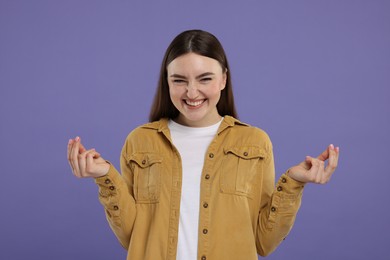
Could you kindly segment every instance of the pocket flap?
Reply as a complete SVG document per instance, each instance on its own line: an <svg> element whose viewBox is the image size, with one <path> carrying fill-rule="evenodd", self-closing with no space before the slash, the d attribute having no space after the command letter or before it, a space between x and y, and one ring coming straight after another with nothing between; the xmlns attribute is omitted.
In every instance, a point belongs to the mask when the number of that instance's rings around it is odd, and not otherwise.
<svg viewBox="0 0 390 260"><path fill-rule="evenodd" d="M144 168L150 167L152 165L156 163L161 163L162 161L162 156L156 153L135 153L131 155L128 160L130 162L135 162L139 167Z"/></svg>
<svg viewBox="0 0 390 260"><path fill-rule="evenodd" d="M263 159L265 158L267 153L266 153L265 149L259 147L253 146L243 146L239 147L236 147L224 148L224 153L226 154L231 153L243 159L253 159L258 158Z"/></svg>

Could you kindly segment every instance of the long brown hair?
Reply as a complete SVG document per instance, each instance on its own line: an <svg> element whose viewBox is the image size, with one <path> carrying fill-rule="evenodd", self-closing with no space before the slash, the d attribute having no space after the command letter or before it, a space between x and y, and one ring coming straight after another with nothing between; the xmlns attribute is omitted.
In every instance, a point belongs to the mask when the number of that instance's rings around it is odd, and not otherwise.
<svg viewBox="0 0 390 260"><path fill-rule="evenodd" d="M227 76L226 86L221 92L221 96L217 106L218 113L222 116L229 115L237 118L237 113L235 108L232 87L230 70L225 52L221 44L215 36L208 32L200 30L188 30L177 35L168 47L165 53L161 66L159 79L157 89L151 109L149 120L150 122L158 120L162 118L166 118L175 119L179 114L179 112L173 104L170 98L167 76L167 66L175 59L180 56L191 52L217 60L220 64L223 70L226 70Z"/></svg>

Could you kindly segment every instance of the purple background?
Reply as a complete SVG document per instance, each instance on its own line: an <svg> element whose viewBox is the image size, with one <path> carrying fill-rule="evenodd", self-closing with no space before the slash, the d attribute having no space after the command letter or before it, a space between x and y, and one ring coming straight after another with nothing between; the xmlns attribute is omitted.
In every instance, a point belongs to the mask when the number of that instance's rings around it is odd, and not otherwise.
<svg viewBox="0 0 390 260"><path fill-rule="evenodd" d="M186 29L201 28L214 33L222 42L230 60L238 111L242 120L266 130L273 140L276 160L277 177L289 167L303 160L305 155L318 155L330 142L342 147L339 168L328 185L308 185L305 189L303 203L293 230L288 237L268 259L389 259L390 205L389 201L390 89L390 1L191 1L30 1L0 0L0 144L1 181L0 196L0 259L125 259L126 252L122 249L109 228L97 198L97 188L91 179L77 179L72 175L66 159L66 145L69 138L80 135L88 148L94 147L118 167L121 147L129 131L146 121L157 81L159 66L165 49L175 35Z"/></svg>

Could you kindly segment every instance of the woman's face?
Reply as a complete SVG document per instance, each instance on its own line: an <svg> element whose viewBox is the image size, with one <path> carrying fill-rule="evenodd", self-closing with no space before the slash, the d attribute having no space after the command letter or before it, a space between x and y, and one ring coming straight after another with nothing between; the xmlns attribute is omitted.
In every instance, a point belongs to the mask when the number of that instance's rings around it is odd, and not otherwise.
<svg viewBox="0 0 390 260"><path fill-rule="evenodd" d="M169 87L170 97L175 107L179 110L180 114L175 120L178 124L194 127L200 127L209 126L216 123L221 119L216 106L220 98L221 91L225 88L227 75L217 60L193 53L188 53L174 59L167 67L167 76Z"/></svg>

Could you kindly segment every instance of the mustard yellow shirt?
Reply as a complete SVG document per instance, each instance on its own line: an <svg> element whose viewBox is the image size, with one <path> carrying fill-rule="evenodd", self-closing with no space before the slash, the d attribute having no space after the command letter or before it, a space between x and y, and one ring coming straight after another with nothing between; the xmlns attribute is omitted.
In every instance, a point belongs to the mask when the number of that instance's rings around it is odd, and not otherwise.
<svg viewBox="0 0 390 260"><path fill-rule="evenodd" d="M284 174L280 178L275 186L274 162L271 142L267 134L260 129L248 125L226 115L207 151L201 178L198 253L197 259L204 260L234 259L257 260L257 254L265 256L273 252L292 228L301 200L304 184L296 181ZM122 175L111 165L108 175L94 179L99 187L99 199L105 209L106 216L110 226L123 247L128 250L127 260L149 260L176 259L181 193L186 191L181 189L182 169L180 155L172 143L167 119L160 120L140 126L129 134L123 147L120 160Z"/></svg>

